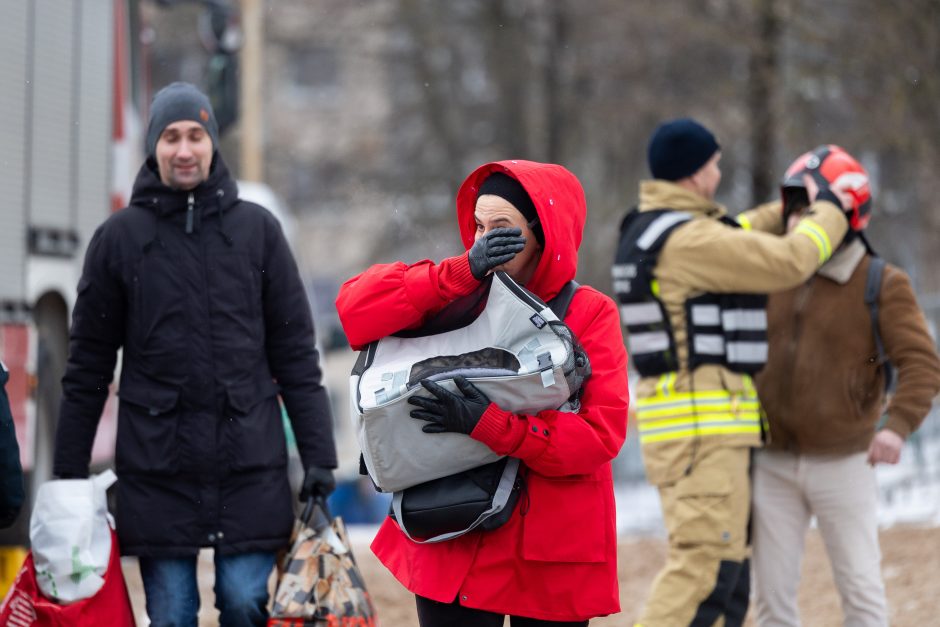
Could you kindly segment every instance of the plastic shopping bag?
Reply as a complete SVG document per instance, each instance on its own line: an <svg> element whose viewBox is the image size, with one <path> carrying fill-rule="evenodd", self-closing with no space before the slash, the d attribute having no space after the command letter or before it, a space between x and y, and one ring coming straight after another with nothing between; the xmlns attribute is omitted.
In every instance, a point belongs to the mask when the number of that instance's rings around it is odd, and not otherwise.
<svg viewBox="0 0 940 627"><path fill-rule="evenodd" d="M60 603L68 603L93 596L103 585L111 550L111 530L113 522L108 513L106 491L117 479L111 469L88 479L69 479L48 481L40 486L30 521L30 540L38 585L45 596Z"/></svg>
<svg viewBox="0 0 940 627"><path fill-rule="evenodd" d="M14 583L0 606L0 625L12 627L135 627L132 608L122 572L116 534L109 529L110 544L109 551L110 556L100 589L93 596L65 605L57 603L44 595L37 582L36 569L32 552L28 554Z"/></svg>
<svg viewBox="0 0 940 627"><path fill-rule="evenodd" d="M284 559L274 598L274 602L268 627L376 627L375 610L351 550L346 530L341 518L332 518L324 501L311 499L295 524L290 548Z"/></svg>

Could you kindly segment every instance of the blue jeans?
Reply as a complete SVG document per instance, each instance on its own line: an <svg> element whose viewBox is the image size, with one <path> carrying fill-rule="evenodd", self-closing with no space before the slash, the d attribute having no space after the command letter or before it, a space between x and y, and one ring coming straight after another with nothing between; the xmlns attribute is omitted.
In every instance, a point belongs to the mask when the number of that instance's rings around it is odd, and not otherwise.
<svg viewBox="0 0 940 627"><path fill-rule="evenodd" d="M267 621L268 581L275 562L275 553L259 552L233 555L215 555L215 606L220 611L220 627L264 627ZM196 627L200 602L196 574L196 556L177 558L163 558L141 557L139 563L146 599L146 607L151 627Z"/></svg>

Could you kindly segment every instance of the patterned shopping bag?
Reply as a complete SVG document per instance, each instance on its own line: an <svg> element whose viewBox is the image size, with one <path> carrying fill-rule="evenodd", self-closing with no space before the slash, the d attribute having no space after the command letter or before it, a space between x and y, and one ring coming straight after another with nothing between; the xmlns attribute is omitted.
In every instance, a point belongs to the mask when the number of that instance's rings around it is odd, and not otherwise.
<svg viewBox="0 0 940 627"><path fill-rule="evenodd" d="M290 548L283 561L268 627L376 627L376 613L353 555L345 526L340 517L333 518L324 501L311 499L295 523Z"/></svg>

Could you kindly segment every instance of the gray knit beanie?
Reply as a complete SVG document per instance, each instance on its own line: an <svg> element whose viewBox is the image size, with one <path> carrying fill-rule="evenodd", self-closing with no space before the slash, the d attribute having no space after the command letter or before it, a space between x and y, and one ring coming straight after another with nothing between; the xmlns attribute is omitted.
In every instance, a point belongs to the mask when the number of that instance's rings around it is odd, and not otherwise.
<svg viewBox="0 0 940 627"><path fill-rule="evenodd" d="M204 127L212 140L214 151L218 149L219 139L216 119L209 98L192 84L184 82L174 82L161 89L154 97L151 106L146 141L147 156L154 155L157 142L164 129L172 123L183 120L195 121Z"/></svg>

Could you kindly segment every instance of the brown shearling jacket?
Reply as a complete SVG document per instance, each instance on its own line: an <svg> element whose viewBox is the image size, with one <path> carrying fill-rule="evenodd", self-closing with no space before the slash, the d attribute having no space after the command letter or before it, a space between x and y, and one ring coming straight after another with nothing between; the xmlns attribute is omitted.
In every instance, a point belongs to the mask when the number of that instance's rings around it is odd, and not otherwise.
<svg viewBox="0 0 940 627"><path fill-rule="evenodd" d="M879 296L879 329L887 355L897 371L897 387L886 406L883 368L878 362L869 309L863 300L870 259L858 240L841 250L806 284L770 296L768 306L769 360L756 380L759 396L770 426L769 448L814 454L848 454L867 450L884 411L888 415L884 427L906 438L921 424L940 388L940 360L906 273L894 266L886 264Z"/></svg>

